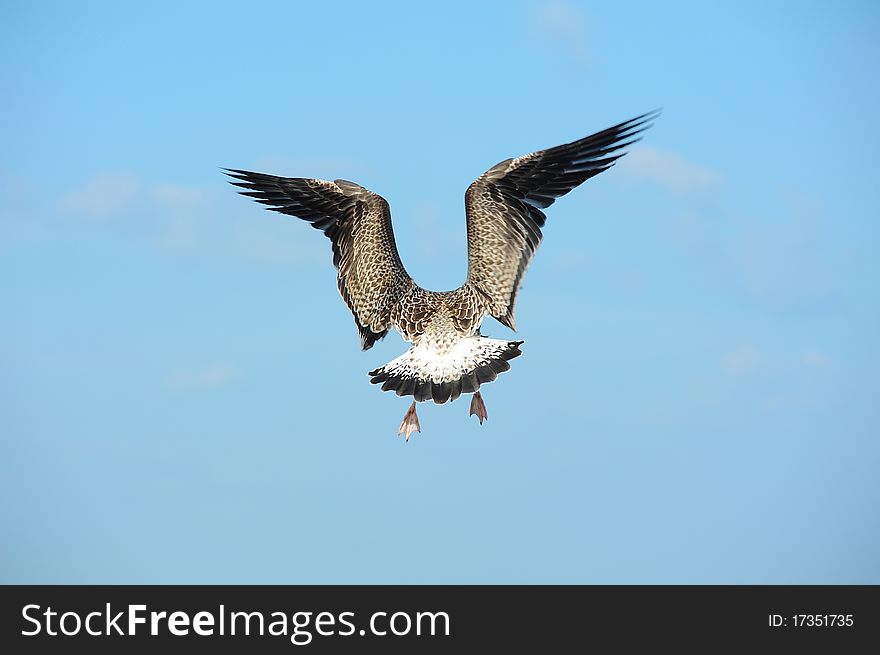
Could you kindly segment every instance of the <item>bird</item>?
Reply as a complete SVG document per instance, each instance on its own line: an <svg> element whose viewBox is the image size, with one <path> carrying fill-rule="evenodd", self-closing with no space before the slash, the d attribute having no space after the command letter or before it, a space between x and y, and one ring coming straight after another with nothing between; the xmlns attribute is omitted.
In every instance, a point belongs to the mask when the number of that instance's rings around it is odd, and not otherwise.
<svg viewBox="0 0 880 655"><path fill-rule="evenodd" d="M222 169L241 194L257 201L268 209L305 220L330 238L339 292L354 317L362 350L368 350L394 328L411 347L404 354L369 372L370 382L412 401L397 431L408 442L413 432L422 432L415 405L428 401L440 404L457 400L462 394L472 394L469 416L476 415L481 425L489 417L480 389L511 368L509 361L521 355L522 340L492 339L480 333L483 320L490 316L515 332L514 304L525 272L542 239L547 207L588 179L612 167L661 113L654 110L577 140L499 162L477 178L465 192L468 264L466 281L455 290L439 292L422 289L405 270L395 244L389 204L383 197L351 181L285 177L239 169Z"/></svg>

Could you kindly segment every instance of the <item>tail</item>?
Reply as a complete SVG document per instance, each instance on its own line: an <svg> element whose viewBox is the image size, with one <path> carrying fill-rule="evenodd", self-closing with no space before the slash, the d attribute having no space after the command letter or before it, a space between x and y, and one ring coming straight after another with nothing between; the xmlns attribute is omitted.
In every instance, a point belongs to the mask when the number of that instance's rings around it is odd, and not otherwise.
<svg viewBox="0 0 880 655"><path fill-rule="evenodd" d="M422 341L401 356L369 373L373 384L382 383L382 391L395 391L398 396L412 395L417 402L432 400L438 404L456 400L462 393L472 393L478 391L481 385L495 380L497 375L510 369L508 361L522 354L519 347L524 341L508 341L492 339L480 336L462 338L443 353Z"/></svg>

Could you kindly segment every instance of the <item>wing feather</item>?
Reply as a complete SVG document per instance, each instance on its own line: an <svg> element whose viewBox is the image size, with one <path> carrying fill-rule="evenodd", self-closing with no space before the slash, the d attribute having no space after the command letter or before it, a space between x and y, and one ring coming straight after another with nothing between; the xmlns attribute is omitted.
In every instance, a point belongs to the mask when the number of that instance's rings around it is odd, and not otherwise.
<svg viewBox="0 0 880 655"><path fill-rule="evenodd" d="M304 178L289 178L235 169L227 169L225 173L235 179L232 184L243 189L240 193L266 205L268 209L304 219L325 233L332 242L334 264L338 272L338 289L353 315L361 337L361 346L365 351L385 335L391 325L391 309L413 284L401 263L394 238L389 205L384 198L352 182L344 180L329 181Z"/></svg>
<svg viewBox="0 0 880 655"><path fill-rule="evenodd" d="M640 116L574 142L500 162L480 176L468 189L465 195L468 253L468 283L480 290L489 300L489 313L508 327L515 328L514 311L515 298L523 275L541 240L546 217L542 210L583 182L609 168L624 154L623 149L639 140L638 136L659 113L655 111Z"/></svg>

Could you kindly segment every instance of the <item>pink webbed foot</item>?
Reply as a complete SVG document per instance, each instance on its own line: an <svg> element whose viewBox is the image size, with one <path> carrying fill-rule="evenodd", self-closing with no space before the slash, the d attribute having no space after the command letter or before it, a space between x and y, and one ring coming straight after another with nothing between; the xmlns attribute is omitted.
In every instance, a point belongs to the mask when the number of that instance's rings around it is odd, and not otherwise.
<svg viewBox="0 0 880 655"><path fill-rule="evenodd" d="M403 434L405 435L405 439L408 443L411 434L414 432L420 432L420 427L418 418L416 412L416 403L414 400L400 425L398 435Z"/></svg>
<svg viewBox="0 0 880 655"><path fill-rule="evenodd" d="M485 405L479 392L475 392L473 395L470 407L470 415L476 414L479 420L481 425L488 417Z"/></svg>

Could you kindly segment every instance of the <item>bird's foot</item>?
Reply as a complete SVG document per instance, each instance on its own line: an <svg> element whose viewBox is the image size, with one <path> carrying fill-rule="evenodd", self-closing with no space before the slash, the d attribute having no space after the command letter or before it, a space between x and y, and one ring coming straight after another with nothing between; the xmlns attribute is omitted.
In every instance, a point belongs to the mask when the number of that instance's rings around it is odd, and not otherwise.
<svg viewBox="0 0 880 655"><path fill-rule="evenodd" d="M470 415L476 414L479 420L481 425L488 417L485 405L479 392L475 392L473 395L470 407Z"/></svg>
<svg viewBox="0 0 880 655"><path fill-rule="evenodd" d="M404 434L407 442L413 432L420 432L420 427L418 418L416 412L416 403L414 400L400 425L398 434Z"/></svg>

